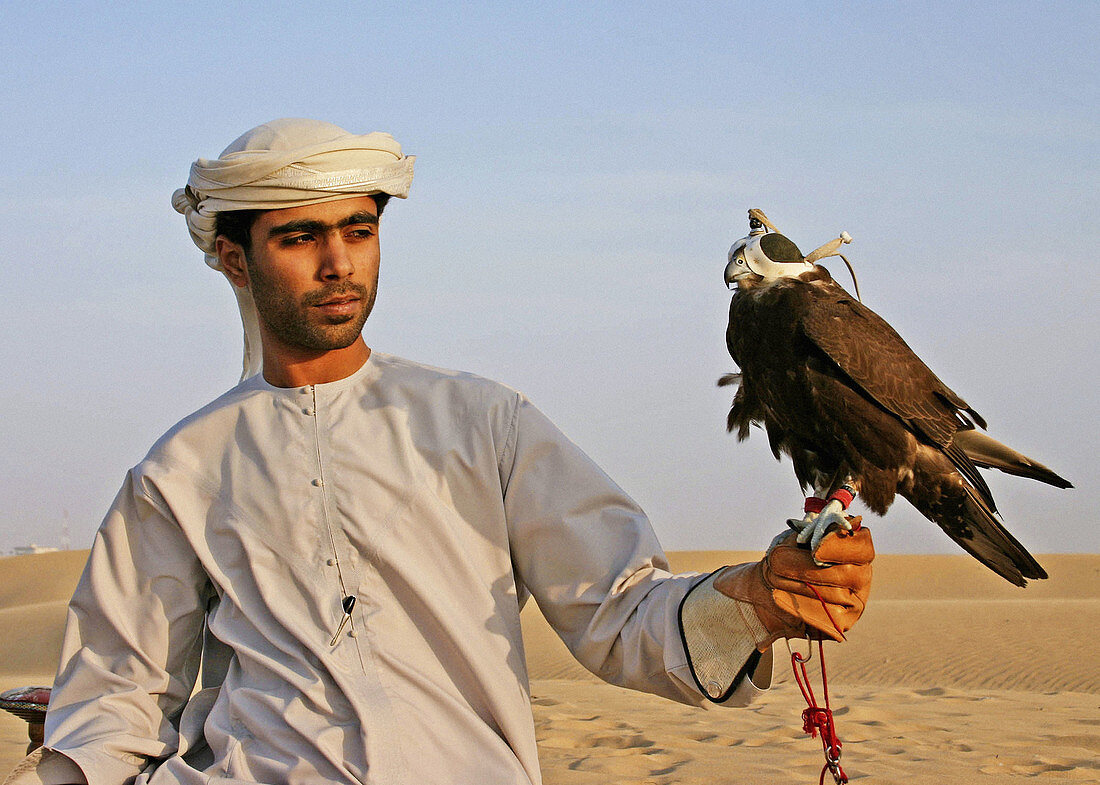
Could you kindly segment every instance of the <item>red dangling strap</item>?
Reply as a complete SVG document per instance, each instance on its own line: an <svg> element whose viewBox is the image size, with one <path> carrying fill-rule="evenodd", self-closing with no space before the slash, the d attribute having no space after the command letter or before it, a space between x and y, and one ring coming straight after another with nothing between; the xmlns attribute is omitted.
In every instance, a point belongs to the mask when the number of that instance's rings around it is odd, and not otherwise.
<svg viewBox="0 0 1100 785"><path fill-rule="evenodd" d="M805 665L811 658L796 651L791 651L792 666L796 682L809 707L802 712L803 730L815 739L820 731L825 761L819 779L819 785L823 785L826 771L831 773L836 785L846 785L848 778L839 763L842 745L836 734L830 702L822 639L818 638L819 661L825 706L821 707L817 703ZM839 634L844 637L842 631L833 618L824 600L813 585L806 583L822 605L830 621Z"/></svg>
<svg viewBox="0 0 1100 785"><path fill-rule="evenodd" d="M823 651L823 643L819 638L818 645L823 694L825 702L825 707L818 706L806 669L806 663L811 659L794 650L791 655L796 682L808 705L802 714L804 732L815 739L820 731L825 761L819 779L819 785L823 785L826 771L831 773L836 785L843 785L849 781L840 764L842 744L836 734L829 697Z"/></svg>

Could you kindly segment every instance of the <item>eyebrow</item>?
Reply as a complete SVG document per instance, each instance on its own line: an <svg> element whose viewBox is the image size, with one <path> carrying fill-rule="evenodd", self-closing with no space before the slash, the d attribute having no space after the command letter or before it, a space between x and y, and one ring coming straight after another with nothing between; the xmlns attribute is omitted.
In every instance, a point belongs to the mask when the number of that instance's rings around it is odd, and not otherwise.
<svg viewBox="0 0 1100 785"><path fill-rule="evenodd" d="M364 224L377 225L379 221L376 214L365 211L361 211L348 215L334 224L330 224L313 219L303 219L293 220L283 224L277 225L268 230L268 237L298 232L316 234L323 234L333 229L340 229L351 225Z"/></svg>

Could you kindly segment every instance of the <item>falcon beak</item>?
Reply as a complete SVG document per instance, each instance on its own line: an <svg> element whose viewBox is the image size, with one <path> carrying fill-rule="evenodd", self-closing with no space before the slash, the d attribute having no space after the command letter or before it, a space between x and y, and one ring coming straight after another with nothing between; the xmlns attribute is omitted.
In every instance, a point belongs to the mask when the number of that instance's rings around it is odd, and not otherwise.
<svg viewBox="0 0 1100 785"><path fill-rule="evenodd" d="M738 265L737 260L732 258L724 269L724 280L728 288L732 289L735 286L739 273L746 272L744 264Z"/></svg>

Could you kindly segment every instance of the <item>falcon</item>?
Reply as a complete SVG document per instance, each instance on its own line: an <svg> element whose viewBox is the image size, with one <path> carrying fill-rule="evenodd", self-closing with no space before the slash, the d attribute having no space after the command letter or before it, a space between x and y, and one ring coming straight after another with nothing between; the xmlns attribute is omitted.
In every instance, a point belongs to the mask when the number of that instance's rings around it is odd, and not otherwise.
<svg viewBox="0 0 1100 785"><path fill-rule="evenodd" d="M728 350L741 372L722 377L719 385L738 385L726 424L743 441L753 425L764 426L774 456L789 455L800 487L813 489L801 518L787 521L814 552L829 527L852 528L844 512L857 495L872 512L883 516L899 494L971 555L1013 584L1024 587L1028 579L1047 579L1046 571L1000 522L994 499L978 468L992 468L1066 489L1073 486L1048 468L984 434L986 421L933 373L886 321L860 302L854 274L856 298L839 285L817 260L839 254L840 247L852 239L845 233L804 257L794 243L778 232L760 210L750 210L750 234L732 245L724 275L728 287L734 288L726 337Z"/></svg>

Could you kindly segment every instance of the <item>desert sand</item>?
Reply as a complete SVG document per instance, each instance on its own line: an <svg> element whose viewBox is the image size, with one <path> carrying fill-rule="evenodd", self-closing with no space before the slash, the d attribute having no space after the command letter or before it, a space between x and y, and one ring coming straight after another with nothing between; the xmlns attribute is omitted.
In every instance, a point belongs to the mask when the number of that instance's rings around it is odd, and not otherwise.
<svg viewBox="0 0 1100 785"><path fill-rule="evenodd" d="M846 643L825 646L837 731L844 744L843 766L854 783L951 783L1100 782L1100 664L1091 645L1100 627L1100 555L1050 555L1039 557L1052 578L1017 590L965 556L879 555L870 606ZM785 647L777 646L776 684L764 698L745 709L698 709L603 684L576 664L531 603L524 614L535 721L546 785L585 783L680 783L687 785L816 783L822 762L820 744L801 731L802 699L791 676ZM84 561L83 551L0 558L0 688L50 683L56 663L66 602ZM0 771L6 772L21 758L26 744L25 723L0 711ZM685 552L669 554L675 569L701 571L760 557L753 553Z"/></svg>

